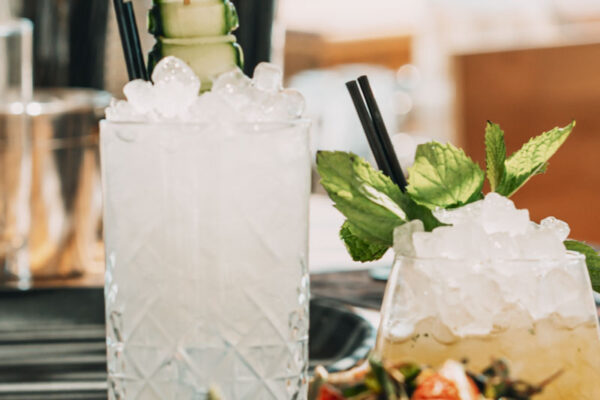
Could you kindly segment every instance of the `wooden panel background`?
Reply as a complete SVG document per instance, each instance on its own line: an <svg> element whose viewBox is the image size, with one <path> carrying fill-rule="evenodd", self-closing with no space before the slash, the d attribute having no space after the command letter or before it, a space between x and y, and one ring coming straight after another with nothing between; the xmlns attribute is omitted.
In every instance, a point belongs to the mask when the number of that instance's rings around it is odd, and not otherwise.
<svg viewBox="0 0 600 400"><path fill-rule="evenodd" d="M499 123L505 132L509 155L530 137L558 125L566 125L574 118L578 123L572 135L552 159L547 173L533 178L513 197L518 207L530 209L533 220L553 215L568 222L572 227L571 237L600 244L600 43L557 47L457 55L454 60L454 70L457 81L457 121L458 143L484 167L484 133L485 121L490 120Z"/></svg>
<svg viewBox="0 0 600 400"><path fill-rule="evenodd" d="M293 31L288 31L286 35L285 58L285 72L288 77L303 70L323 68L352 63L363 63L386 66L392 69L396 69L405 64L410 62L412 51L412 37L408 35L402 35L365 38L338 38L316 33Z"/></svg>

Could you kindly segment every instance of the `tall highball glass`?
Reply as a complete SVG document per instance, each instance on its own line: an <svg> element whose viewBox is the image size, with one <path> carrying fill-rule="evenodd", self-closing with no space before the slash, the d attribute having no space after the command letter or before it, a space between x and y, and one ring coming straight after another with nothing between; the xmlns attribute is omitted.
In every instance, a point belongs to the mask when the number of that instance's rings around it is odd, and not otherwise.
<svg viewBox="0 0 600 400"><path fill-rule="evenodd" d="M307 347L309 283L307 268L308 203L310 188L310 158L307 122L223 124L167 123L128 123L101 121L101 157L104 193L104 226L106 250L106 310L109 378L109 398L114 399L207 399L217 393L224 399L301 399L306 396L308 353Z"/></svg>

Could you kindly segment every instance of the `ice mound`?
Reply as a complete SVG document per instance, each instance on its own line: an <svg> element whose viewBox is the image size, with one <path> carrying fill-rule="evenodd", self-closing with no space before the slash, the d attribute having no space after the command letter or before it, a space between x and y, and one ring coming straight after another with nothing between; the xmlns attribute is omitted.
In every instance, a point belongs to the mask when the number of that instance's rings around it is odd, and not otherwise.
<svg viewBox="0 0 600 400"><path fill-rule="evenodd" d="M236 69L216 77L211 91L199 95L200 81L189 66L181 60L171 56L163 58L156 66L152 74L152 82L135 80L125 84L124 91L127 100L114 100L106 111L106 118L110 121L133 122L189 122L200 123L217 121L222 122L254 122L287 121L301 118L306 104L303 97L297 90L282 88L283 73L280 68L273 64L261 63L256 68L252 79L243 74L242 70Z"/></svg>
<svg viewBox="0 0 600 400"><path fill-rule="evenodd" d="M397 256L388 290L391 294L386 298L387 318L383 325L384 335L401 341L424 329L442 343L450 343L461 337L487 335L510 329L533 329L538 321L551 319L553 324L572 328L595 319L595 311L588 274L583 256L566 251L563 241L569 236L569 226L553 217L546 218L539 224L530 221L528 210L518 210L512 201L495 193L490 193L484 199L453 210L437 210L433 213L442 223L449 224L424 233L422 221L411 221L394 229L394 250Z"/></svg>
<svg viewBox="0 0 600 400"><path fill-rule="evenodd" d="M395 240L404 242L396 244L396 248L402 249L399 254L428 258L471 259L481 260L494 259L554 259L564 257L567 253L563 241L567 238L570 231L567 224L552 217L546 218L539 224L530 221L528 210L518 210L512 201L496 193L489 193L484 199L456 209L439 209L434 211L435 218L448 226L438 227L431 232L409 231L403 236L403 229L396 233ZM411 243L412 247L407 247L407 243ZM405 237L410 234L410 238Z"/></svg>

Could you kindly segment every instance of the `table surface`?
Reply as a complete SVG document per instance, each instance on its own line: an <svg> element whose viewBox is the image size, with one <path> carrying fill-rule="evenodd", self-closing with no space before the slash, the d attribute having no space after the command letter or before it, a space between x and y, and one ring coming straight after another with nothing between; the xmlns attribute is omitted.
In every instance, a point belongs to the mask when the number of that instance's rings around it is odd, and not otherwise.
<svg viewBox="0 0 600 400"><path fill-rule="evenodd" d="M106 399L106 359L103 292L101 274L60 281L47 281L35 284L31 290L21 290L14 287L0 287L0 400L75 399ZM378 311L346 306L342 303L369 306L378 309L385 285L381 282L372 281L367 271L355 271L346 273L313 274L311 281L314 288L311 303L311 330L310 365L321 364L336 370L346 369L366 356L375 343L375 327L378 323ZM329 325L345 328L341 329L317 329ZM313 329L324 333L316 335Z"/></svg>

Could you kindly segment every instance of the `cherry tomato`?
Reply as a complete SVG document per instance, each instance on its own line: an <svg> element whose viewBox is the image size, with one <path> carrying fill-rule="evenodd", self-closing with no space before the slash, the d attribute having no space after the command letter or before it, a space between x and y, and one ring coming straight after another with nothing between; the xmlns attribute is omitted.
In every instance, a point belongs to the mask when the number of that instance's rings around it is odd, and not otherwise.
<svg viewBox="0 0 600 400"><path fill-rule="evenodd" d="M438 374L433 374L424 380L417 388L413 394L411 400L461 400L458 389L455 384L451 381Z"/></svg>
<svg viewBox="0 0 600 400"><path fill-rule="evenodd" d="M325 384L320 387L319 392L317 399L318 400L345 400L344 396L337 390L334 388L328 385Z"/></svg>

